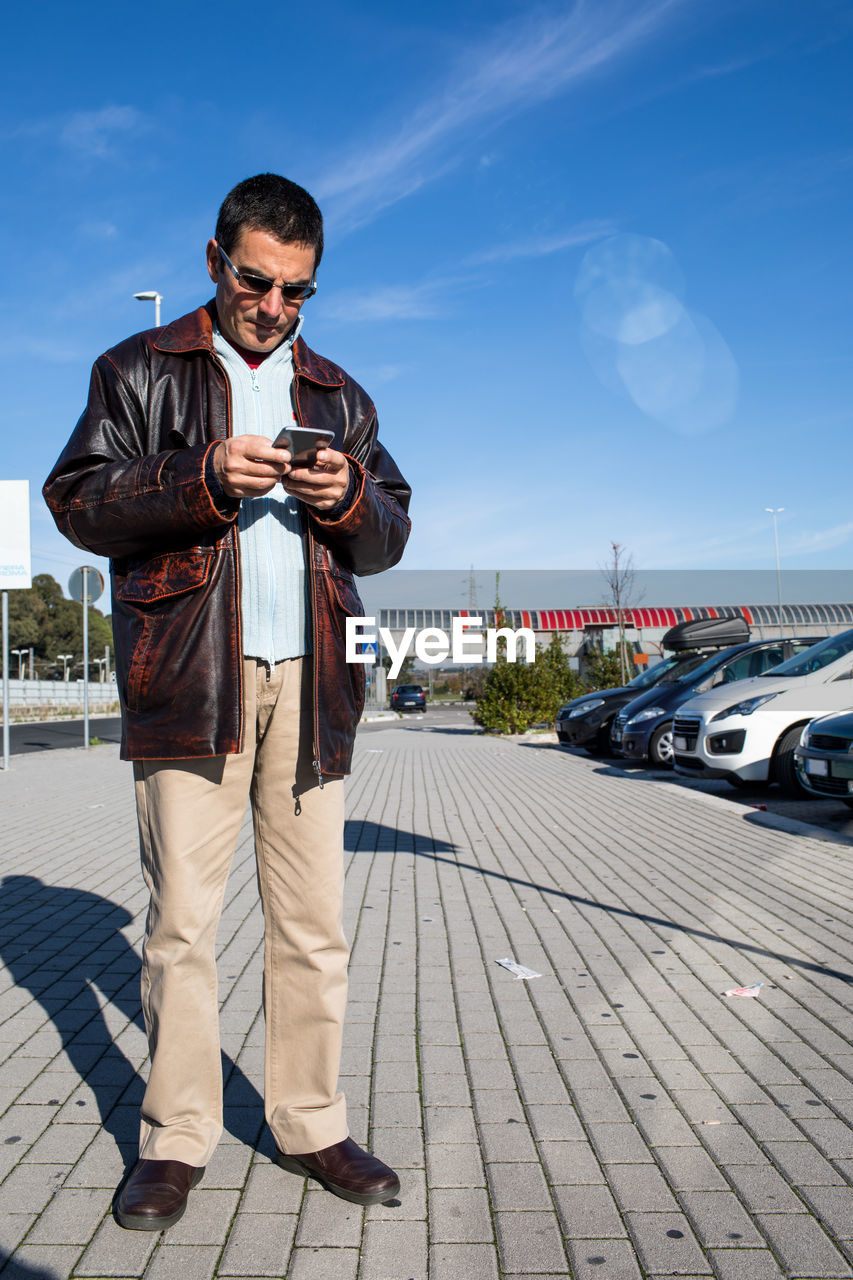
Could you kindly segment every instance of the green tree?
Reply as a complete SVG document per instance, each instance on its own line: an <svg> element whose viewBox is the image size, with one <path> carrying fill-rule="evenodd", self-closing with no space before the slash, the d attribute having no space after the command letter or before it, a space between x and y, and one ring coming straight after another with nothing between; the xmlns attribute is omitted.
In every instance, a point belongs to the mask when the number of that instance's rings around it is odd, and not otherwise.
<svg viewBox="0 0 853 1280"><path fill-rule="evenodd" d="M502 733L521 733L536 724L552 724L561 705L582 690L556 632L547 649L539 651L533 663L511 663L500 657L486 675L482 693L478 698L473 718L489 732Z"/></svg>
<svg viewBox="0 0 853 1280"><path fill-rule="evenodd" d="M59 583L49 574L34 575L32 588L9 591L9 622L10 648L34 648L36 674L43 676L54 673L57 668L57 655L61 653L74 655L68 667L73 678L82 675L83 645L83 617L81 604L65 598ZM113 646L111 623L101 612L90 606L88 611L90 659L102 656L106 645ZM93 663L90 676L97 670Z"/></svg>
<svg viewBox="0 0 853 1280"><path fill-rule="evenodd" d="M592 691L600 689L615 688L621 687L625 682L623 678L623 666L618 650L607 650L595 649L584 658L583 684L587 690Z"/></svg>

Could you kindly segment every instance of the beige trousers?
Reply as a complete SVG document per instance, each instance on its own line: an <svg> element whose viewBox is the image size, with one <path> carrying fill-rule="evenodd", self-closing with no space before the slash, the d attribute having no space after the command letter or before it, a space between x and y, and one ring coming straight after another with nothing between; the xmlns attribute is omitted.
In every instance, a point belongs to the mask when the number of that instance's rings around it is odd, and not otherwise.
<svg viewBox="0 0 853 1280"><path fill-rule="evenodd" d="M137 762L134 767L143 874L151 894L143 953L142 1000L152 1062L142 1106L140 1157L174 1159L199 1167L207 1163L222 1132L222 1076L219 1040L215 938L233 854L249 798L252 806L258 883L264 912L265 942L263 997L266 1021L265 1116L280 1149L295 1154L319 1150L347 1137L345 1102L337 1087L346 997L348 950L342 929L343 869L343 781L337 780L305 790L296 781L310 775L311 735L298 732L306 704L301 695L302 668L309 679L311 660L289 659L270 669L248 658L244 665L246 727L243 753L197 760Z"/></svg>

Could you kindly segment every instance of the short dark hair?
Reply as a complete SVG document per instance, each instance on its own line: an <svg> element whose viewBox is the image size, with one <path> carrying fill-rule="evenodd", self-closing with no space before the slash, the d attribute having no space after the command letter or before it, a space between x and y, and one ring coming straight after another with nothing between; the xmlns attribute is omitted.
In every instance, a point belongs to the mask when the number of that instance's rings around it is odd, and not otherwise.
<svg viewBox="0 0 853 1280"><path fill-rule="evenodd" d="M221 206L216 223L215 238L226 253L230 253L244 229L263 230L286 244L300 244L313 248L315 253L315 267L320 263L324 244L322 215L315 201L304 188L277 174L263 173L242 181L229 192Z"/></svg>

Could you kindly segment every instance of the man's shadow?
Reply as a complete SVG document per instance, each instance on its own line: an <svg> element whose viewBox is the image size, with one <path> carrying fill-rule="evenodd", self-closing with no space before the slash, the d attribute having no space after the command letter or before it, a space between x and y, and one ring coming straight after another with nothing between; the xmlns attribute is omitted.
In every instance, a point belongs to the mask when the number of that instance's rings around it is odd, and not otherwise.
<svg viewBox="0 0 853 1280"><path fill-rule="evenodd" d="M11 874L0 883L0 956L19 987L29 991L55 1026L73 1068L94 1093L101 1124L113 1136L128 1164L135 1162L138 1137L138 1112L145 1086L135 1066L125 1057L106 1021L102 1005L110 1004L144 1032L140 998L140 958L120 931L134 919L128 910L97 894L73 888L47 885L36 877ZM238 1139L257 1147L264 1121L263 1101L253 1085L230 1057L223 1053L226 1128Z"/></svg>

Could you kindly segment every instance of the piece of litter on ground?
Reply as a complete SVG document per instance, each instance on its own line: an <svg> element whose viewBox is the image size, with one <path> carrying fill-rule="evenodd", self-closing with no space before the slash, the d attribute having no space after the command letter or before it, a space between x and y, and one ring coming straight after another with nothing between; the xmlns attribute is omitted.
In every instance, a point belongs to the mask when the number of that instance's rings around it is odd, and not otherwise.
<svg viewBox="0 0 853 1280"><path fill-rule="evenodd" d="M92 804L86 807L91 810L105 807L103 803Z"/></svg>
<svg viewBox="0 0 853 1280"><path fill-rule="evenodd" d="M422 922L425 922L429 923L433 922L433 918L429 917L422 917Z"/></svg>
<svg viewBox="0 0 853 1280"><path fill-rule="evenodd" d="M728 990L723 993L725 997L732 997L736 996L743 997L754 997L758 996L760 989L764 984L759 982L751 986L736 988Z"/></svg>
<svg viewBox="0 0 853 1280"><path fill-rule="evenodd" d="M765 803L753 803L748 807L758 810L766 811L767 807Z"/></svg>
<svg viewBox="0 0 853 1280"><path fill-rule="evenodd" d="M500 965L514 974L517 980L536 978L542 976L542 974L518 963L508 957L495 961Z"/></svg>
<svg viewBox="0 0 853 1280"><path fill-rule="evenodd" d="M365 750L365 754L378 753L376 754L383 753L384 749L366 748Z"/></svg>

